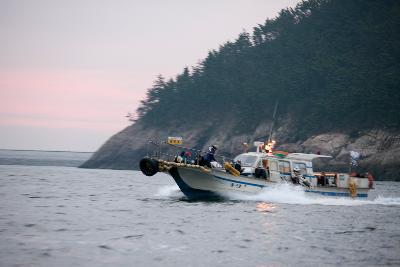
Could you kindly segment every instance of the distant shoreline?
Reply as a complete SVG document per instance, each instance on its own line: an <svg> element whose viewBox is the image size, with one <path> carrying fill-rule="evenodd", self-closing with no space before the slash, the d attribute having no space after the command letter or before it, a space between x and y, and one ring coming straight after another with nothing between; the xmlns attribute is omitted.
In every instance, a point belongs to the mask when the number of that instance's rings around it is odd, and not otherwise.
<svg viewBox="0 0 400 267"><path fill-rule="evenodd" d="M0 148L0 151L12 151L29 152L63 152L80 153L93 153L95 152L81 151L73 151L57 150L43 150L27 149L6 149Z"/></svg>

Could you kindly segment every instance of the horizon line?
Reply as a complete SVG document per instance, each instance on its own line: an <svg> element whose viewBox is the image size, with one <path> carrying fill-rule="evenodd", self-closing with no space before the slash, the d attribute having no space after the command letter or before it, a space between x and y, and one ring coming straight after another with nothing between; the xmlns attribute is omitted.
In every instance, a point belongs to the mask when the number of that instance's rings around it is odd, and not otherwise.
<svg viewBox="0 0 400 267"><path fill-rule="evenodd" d="M13 151L24 151L41 152L66 152L83 153L95 153L95 151L89 152L91 151L80 151L64 150L48 150L32 149L14 149L0 148L0 150Z"/></svg>

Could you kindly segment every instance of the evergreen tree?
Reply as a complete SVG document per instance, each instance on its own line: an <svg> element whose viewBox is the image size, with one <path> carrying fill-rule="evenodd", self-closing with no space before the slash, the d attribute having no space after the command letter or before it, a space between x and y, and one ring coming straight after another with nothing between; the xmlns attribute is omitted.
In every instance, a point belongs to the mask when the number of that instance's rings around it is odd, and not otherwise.
<svg viewBox="0 0 400 267"><path fill-rule="evenodd" d="M264 24L255 27L252 34L242 32L236 40L221 45L218 50L213 50L190 72L187 67L177 77L166 82L162 76L157 77L137 112L141 121L146 125L164 127L174 127L178 125L189 125L206 120L217 123L234 117L238 130L250 133L259 122L270 119L273 109L273 104L279 97L280 103L279 115L283 117L288 116L292 118L294 137L299 138L333 129L349 131L379 127L400 127L400 28L400 0L310 0L302 2L295 7L282 10L276 18L266 20Z"/></svg>

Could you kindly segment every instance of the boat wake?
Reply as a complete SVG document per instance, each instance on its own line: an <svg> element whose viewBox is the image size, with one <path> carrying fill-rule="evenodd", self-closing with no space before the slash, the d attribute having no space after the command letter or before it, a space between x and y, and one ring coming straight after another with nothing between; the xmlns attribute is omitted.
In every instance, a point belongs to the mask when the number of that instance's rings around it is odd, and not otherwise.
<svg viewBox="0 0 400 267"><path fill-rule="evenodd" d="M264 189L259 193L255 195L247 195L236 193L232 193L225 195L225 200L254 201L260 201L274 203L304 205L317 205L340 206L349 206L372 205L400 205L400 198L396 197L389 197L379 196L374 199L354 199L342 197L321 196L311 193L306 193L301 187L297 187L287 184L280 184L273 187L269 187ZM167 185L159 188L155 196L161 198L180 198L184 196L177 185Z"/></svg>
<svg viewBox="0 0 400 267"><path fill-rule="evenodd" d="M261 201L273 203L304 205L315 205L348 206L371 205L400 205L400 198L379 196L374 199L355 199L340 197L333 197L316 195L312 193L307 193L300 187L294 187L288 184L281 184L274 187L269 187L264 189L258 194L250 196L246 195L232 194L228 195L229 199L233 200L256 201Z"/></svg>

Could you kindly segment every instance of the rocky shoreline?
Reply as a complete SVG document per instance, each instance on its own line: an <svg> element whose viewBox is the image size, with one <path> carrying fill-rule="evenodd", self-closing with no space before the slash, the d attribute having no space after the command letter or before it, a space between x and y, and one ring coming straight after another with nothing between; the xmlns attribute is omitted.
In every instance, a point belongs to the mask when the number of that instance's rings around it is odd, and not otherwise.
<svg viewBox="0 0 400 267"><path fill-rule="evenodd" d="M349 167L349 151L357 151L361 155L359 163L360 170L369 170L377 180L393 180L400 181L400 132L380 130L370 130L358 133L355 137L344 133L324 133L309 137L308 139L291 142L284 136L288 134L283 126L276 131L275 138L283 142L278 144L276 149L292 152L319 153L332 156L330 160L315 161L315 169L323 169L335 171L347 171ZM138 169L138 163L141 158L146 155L149 149L147 140L164 140L168 136L174 136L178 135L184 138L185 145L205 150L209 144L218 144L220 153L235 155L241 152L243 142L251 143L257 140L265 140L268 125L260 125L251 135L237 134L225 134L230 132L228 125L218 128L213 127L210 133L210 126L188 128L159 129L144 127L140 122L136 123L126 128L112 137L86 162L80 167L87 168L128 169Z"/></svg>

